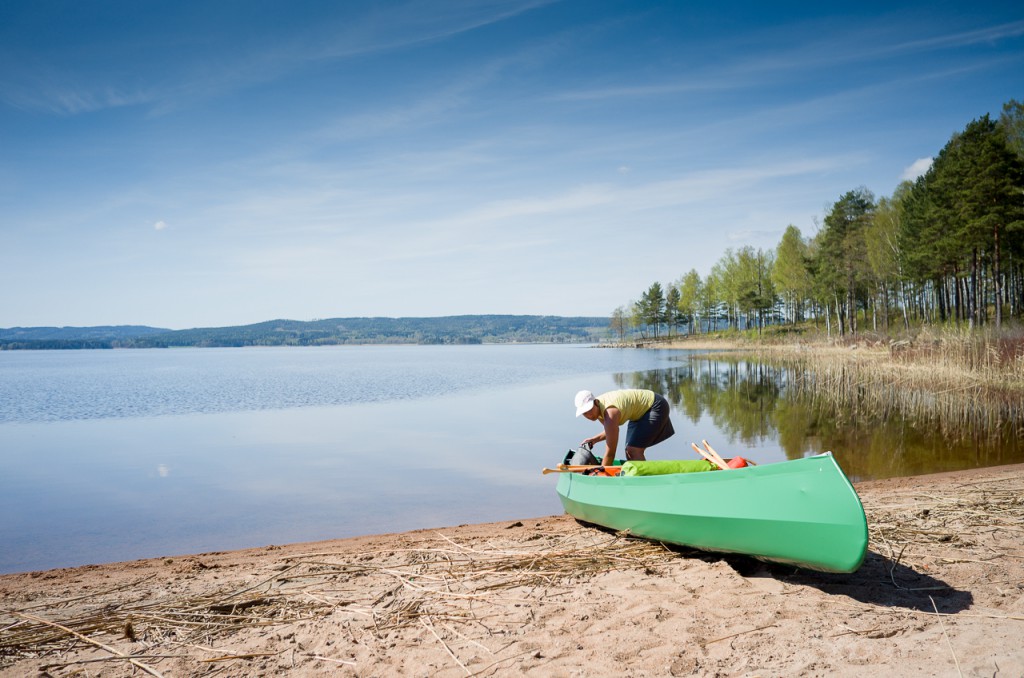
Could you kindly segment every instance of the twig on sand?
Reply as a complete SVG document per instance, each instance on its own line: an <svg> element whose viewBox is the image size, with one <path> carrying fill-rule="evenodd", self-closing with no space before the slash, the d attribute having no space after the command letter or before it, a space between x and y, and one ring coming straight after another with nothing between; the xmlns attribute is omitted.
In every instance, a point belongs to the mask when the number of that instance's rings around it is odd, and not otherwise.
<svg viewBox="0 0 1024 678"><path fill-rule="evenodd" d="M48 672L52 669L63 668L78 664L90 664L117 661L125 661L124 657L115 655L94 658L78 659L71 659L63 662L51 664L44 664L39 667L41 673ZM146 655L130 655L136 659L180 659L187 658L189 655L181 654L148 654Z"/></svg>
<svg viewBox="0 0 1024 678"><path fill-rule="evenodd" d="M276 656L282 653L281 652L255 653L248 653L225 655L212 658L199 660L201 663L211 663L236 660L241 659L250 659Z"/></svg>
<svg viewBox="0 0 1024 678"><path fill-rule="evenodd" d="M472 676L472 672L462 663L446 643L434 629L427 616L419 617L421 622L441 644L454 661L466 672L467 676Z"/></svg>
<svg viewBox="0 0 1024 678"><path fill-rule="evenodd" d="M14 614L38 623L57 628L79 639L102 649L118 657L127 661L133 665L149 674L159 678L163 678L161 673L149 666L111 647L90 638L62 625L22 612L15 612Z"/></svg>
<svg viewBox="0 0 1024 678"><path fill-rule="evenodd" d="M143 583L155 577L157 574L152 574L140 579L117 586L103 591L99 591L71 598L64 599L60 602L65 605L70 603L104 595L127 588L134 588ZM19 611L23 612L35 609L50 607L50 603L39 604L23 608Z"/></svg>
<svg viewBox="0 0 1024 678"><path fill-rule="evenodd" d="M936 615L938 618L942 631L950 650L959 675L963 676L957 657L945 628L942 618L937 609L934 599L930 595L929 597Z"/></svg>
<svg viewBox="0 0 1024 678"><path fill-rule="evenodd" d="M749 633L751 633L776 626L775 622L763 626L735 633L708 641L703 644L707 645L715 643Z"/></svg>
<svg viewBox="0 0 1024 678"><path fill-rule="evenodd" d="M305 655L312 659L340 664L349 665L355 665L358 663L354 661L330 658L318 655L310 654Z"/></svg>
<svg viewBox="0 0 1024 678"><path fill-rule="evenodd" d="M527 655L534 654L538 651L534 649L530 649L523 652L495 661L479 670L475 673L471 674L473 676L481 676L485 672L500 664L519 659Z"/></svg>

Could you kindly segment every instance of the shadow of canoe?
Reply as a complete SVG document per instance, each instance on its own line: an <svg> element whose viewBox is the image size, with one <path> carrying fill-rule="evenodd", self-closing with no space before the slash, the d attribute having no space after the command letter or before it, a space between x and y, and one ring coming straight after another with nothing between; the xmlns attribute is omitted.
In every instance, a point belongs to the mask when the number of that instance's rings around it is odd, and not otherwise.
<svg viewBox="0 0 1024 678"><path fill-rule="evenodd" d="M813 587L827 594L845 596L865 604L935 613L935 607L940 613L955 614L969 609L974 602L972 592L959 590L931 574L919 571L869 550L861 567L854 573L842 574L817 572L775 563L764 563L748 557L722 554L721 558L742 576L769 575L781 582L791 585ZM716 556L702 552L701 557Z"/></svg>
<svg viewBox="0 0 1024 678"><path fill-rule="evenodd" d="M959 590L931 574L921 572L869 550L861 567L854 573L829 573L803 569L790 565L758 560L749 556L704 551L688 547L662 543L664 547L679 557L698 558L706 562L726 562L741 576L747 578L755 576L770 576L781 582L792 585L814 587L827 594L848 597L861 603L933 613L955 614L969 609L974 601L971 592ZM577 520L581 526L616 535L615 530Z"/></svg>

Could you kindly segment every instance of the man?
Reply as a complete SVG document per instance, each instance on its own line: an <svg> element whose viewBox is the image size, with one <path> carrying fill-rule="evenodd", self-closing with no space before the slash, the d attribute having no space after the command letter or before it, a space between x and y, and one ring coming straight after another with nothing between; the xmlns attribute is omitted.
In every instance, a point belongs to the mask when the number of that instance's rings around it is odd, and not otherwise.
<svg viewBox="0 0 1024 678"><path fill-rule="evenodd" d="M626 437L625 450L627 460L645 460L645 449L665 440L675 433L669 417L669 404L664 397L649 390L635 389L608 391L597 398L588 390L579 391L575 396L576 416L583 416L592 421L600 421L604 428L604 432L583 441L583 445L590 446L602 440L606 442L606 450L602 461L603 465L612 465L615 459L620 427L630 421Z"/></svg>

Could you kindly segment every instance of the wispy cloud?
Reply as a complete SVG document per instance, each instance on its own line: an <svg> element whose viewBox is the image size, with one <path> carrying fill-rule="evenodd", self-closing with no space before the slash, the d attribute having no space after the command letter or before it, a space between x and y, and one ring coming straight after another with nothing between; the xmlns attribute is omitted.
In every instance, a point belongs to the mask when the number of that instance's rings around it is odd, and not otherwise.
<svg viewBox="0 0 1024 678"><path fill-rule="evenodd" d="M411 130L447 119L448 114L465 106L471 101L473 92L495 80L498 75L499 67L493 66L477 70L439 88L425 90L420 97L385 109L378 109L336 119L316 134L322 139L335 142L381 136L397 130Z"/></svg>
<svg viewBox="0 0 1024 678"><path fill-rule="evenodd" d="M905 35L905 30L895 31L892 22L880 20L851 30L845 25L842 31L809 23L797 30L792 26L737 37L734 52L740 56L735 59L696 65L684 70L675 80L636 84L583 88L561 92L551 97L556 100L576 101L663 96L744 89L767 82L769 77L791 78L810 70L820 70L830 66L875 61L883 58L995 43L1002 40L1018 38L1024 35L1024 20L973 30L945 34L913 40L901 40ZM969 64L962 64L963 69L974 68ZM751 48L751 43L764 46ZM810 41L804 35L815 36ZM790 45L779 49L779 44Z"/></svg>
<svg viewBox="0 0 1024 678"><path fill-rule="evenodd" d="M106 84L92 87L79 82L73 82L74 78L68 74L45 68L34 67L30 72L23 72L18 79L32 82L24 85L0 78L0 100L17 109L56 115L78 115L102 110L155 103L162 95L160 91L149 89L132 90L120 85Z"/></svg>
<svg viewBox="0 0 1024 678"><path fill-rule="evenodd" d="M352 20L347 20L343 28L330 36L318 49L309 52L305 58L325 59L355 56L370 53L399 50L414 45L443 40L500 22L561 0L482 0L474 2L411 0L402 4L388 7L386 11L372 12Z"/></svg>
<svg viewBox="0 0 1024 678"><path fill-rule="evenodd" d="M865 54L876 54L919 52L941 49L993 43L1004 39L1024 36L1024 20L971 30L953 33L888 45L881 45L872 50L867 50Z"/></svg>
<svg viewBox="0 0 1024 678"><path fill-rule="evenodd" d="M660 96L713 91L722 91L732 89L744 84L749 84L749 79L742 82L716 77L703 77L688 81L681 81L665 83L656 83L644 85L612 86L568 91L556 94L551 98L554 100L577 101Z"/></svg>
<svg viewBox="0 0 1024 678"><path fill-rule="evenodd" d="M903 170L900 176L900 181L912 181L925 174L930 168L933 162L933 157L928 157L919 159Z"/></svg>
<svg viewBox="0 0 1024 678"><path fill-rule="evenodd" d="M727 233L727 239L732 242L769 241L773 243L777 242L783 231L783 228L771 230L753 230L749 229Z"/></svg>
<svg viewBox="0 0 1024 678"><path fill-rule="evenodd" d="M619 186L611 184L592 184L574 187L547 195L536 195L515 199L486 201L468 210L417 223L416 228L425 233L440 234L457 239L483 231L501 238L503 230L520 237L524 234L558 231L565 237L566 228L551 228L552 224L588 223L596 230L633 222L639 214L696 205L711 205L737 201L737 196L752 195L771 190L769 185L777 180L803 176L814 176L851 163L851 157L845 156L821 157L686 173L672 179L631 186Z"/></svg>
<svg viewBox="0 0 1024 678"><path fill-rule="evenodd" d="M114 35L102 46L107 62L119 64L118 68L101 71L78 58L79 53L96 45L68 45L61 51L42 55L34 52L31 59L11 48L2 51L6 71L0 78L0 100L19 109L64 115L74 115L121 107L147 105L158 115L199 100L222 96L256 84L279 79L315 63L401 50L409 47L443 40L501 22L559 0L493 0L466 3L413 0L381 10L350 12L319 24L316 17L290 32L278 24L252 30L266 33L253 42L226 41L214 52L200 44L203 35L219 27L200 25L193 43L143 48L129 35ZM231 35L234 31L222 30L218 36Z"/></svg>

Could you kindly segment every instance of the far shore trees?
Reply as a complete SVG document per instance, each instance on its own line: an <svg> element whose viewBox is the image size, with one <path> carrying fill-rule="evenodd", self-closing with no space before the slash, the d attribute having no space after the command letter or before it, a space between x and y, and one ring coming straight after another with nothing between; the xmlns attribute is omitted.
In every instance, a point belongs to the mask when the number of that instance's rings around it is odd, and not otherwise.
<svg viewBox="0 0 1024 678"><path fill-rule="evenodd" d="M802 321L805 302L811 295L811 275L808 267L809 249L799 229L793 225L788 225L777 248L772 273L773 280L781 299L783 315L792 325Z"/></svg>
<svg viewBox="0 0 1024 678"><path fill-rule="evenodd" d="M864 186L845 192L830 206L814 236L806 237L792 223L786 227L776 248L766 251L745 247L727 250L703 279L695 269L666 286L654 282L632 308L635 325L644 337L659 338L664 326L669 334L685 325L687 333L712 332L722 324L739 330L758 329L769 323L823 322L828 335L853 336L867 330L887 332L894 326L907 330L915 324L952 324L969 328L990 326L998 330L1007 318L1024 319L1024 104L1012 99L1004 105L998 121L986 114L953 135L921 177L899 184L891 196L877 198Z"/></svg>
<svg viewBox="0 0 1024 678"><path fill-rule="evenodd" d="M680 292L678 307L685 320L689 333L699 332L698 320L700 316L700 299L703 284L698 273L694 268L690 270L673 286L678 288Z"/></svg>

